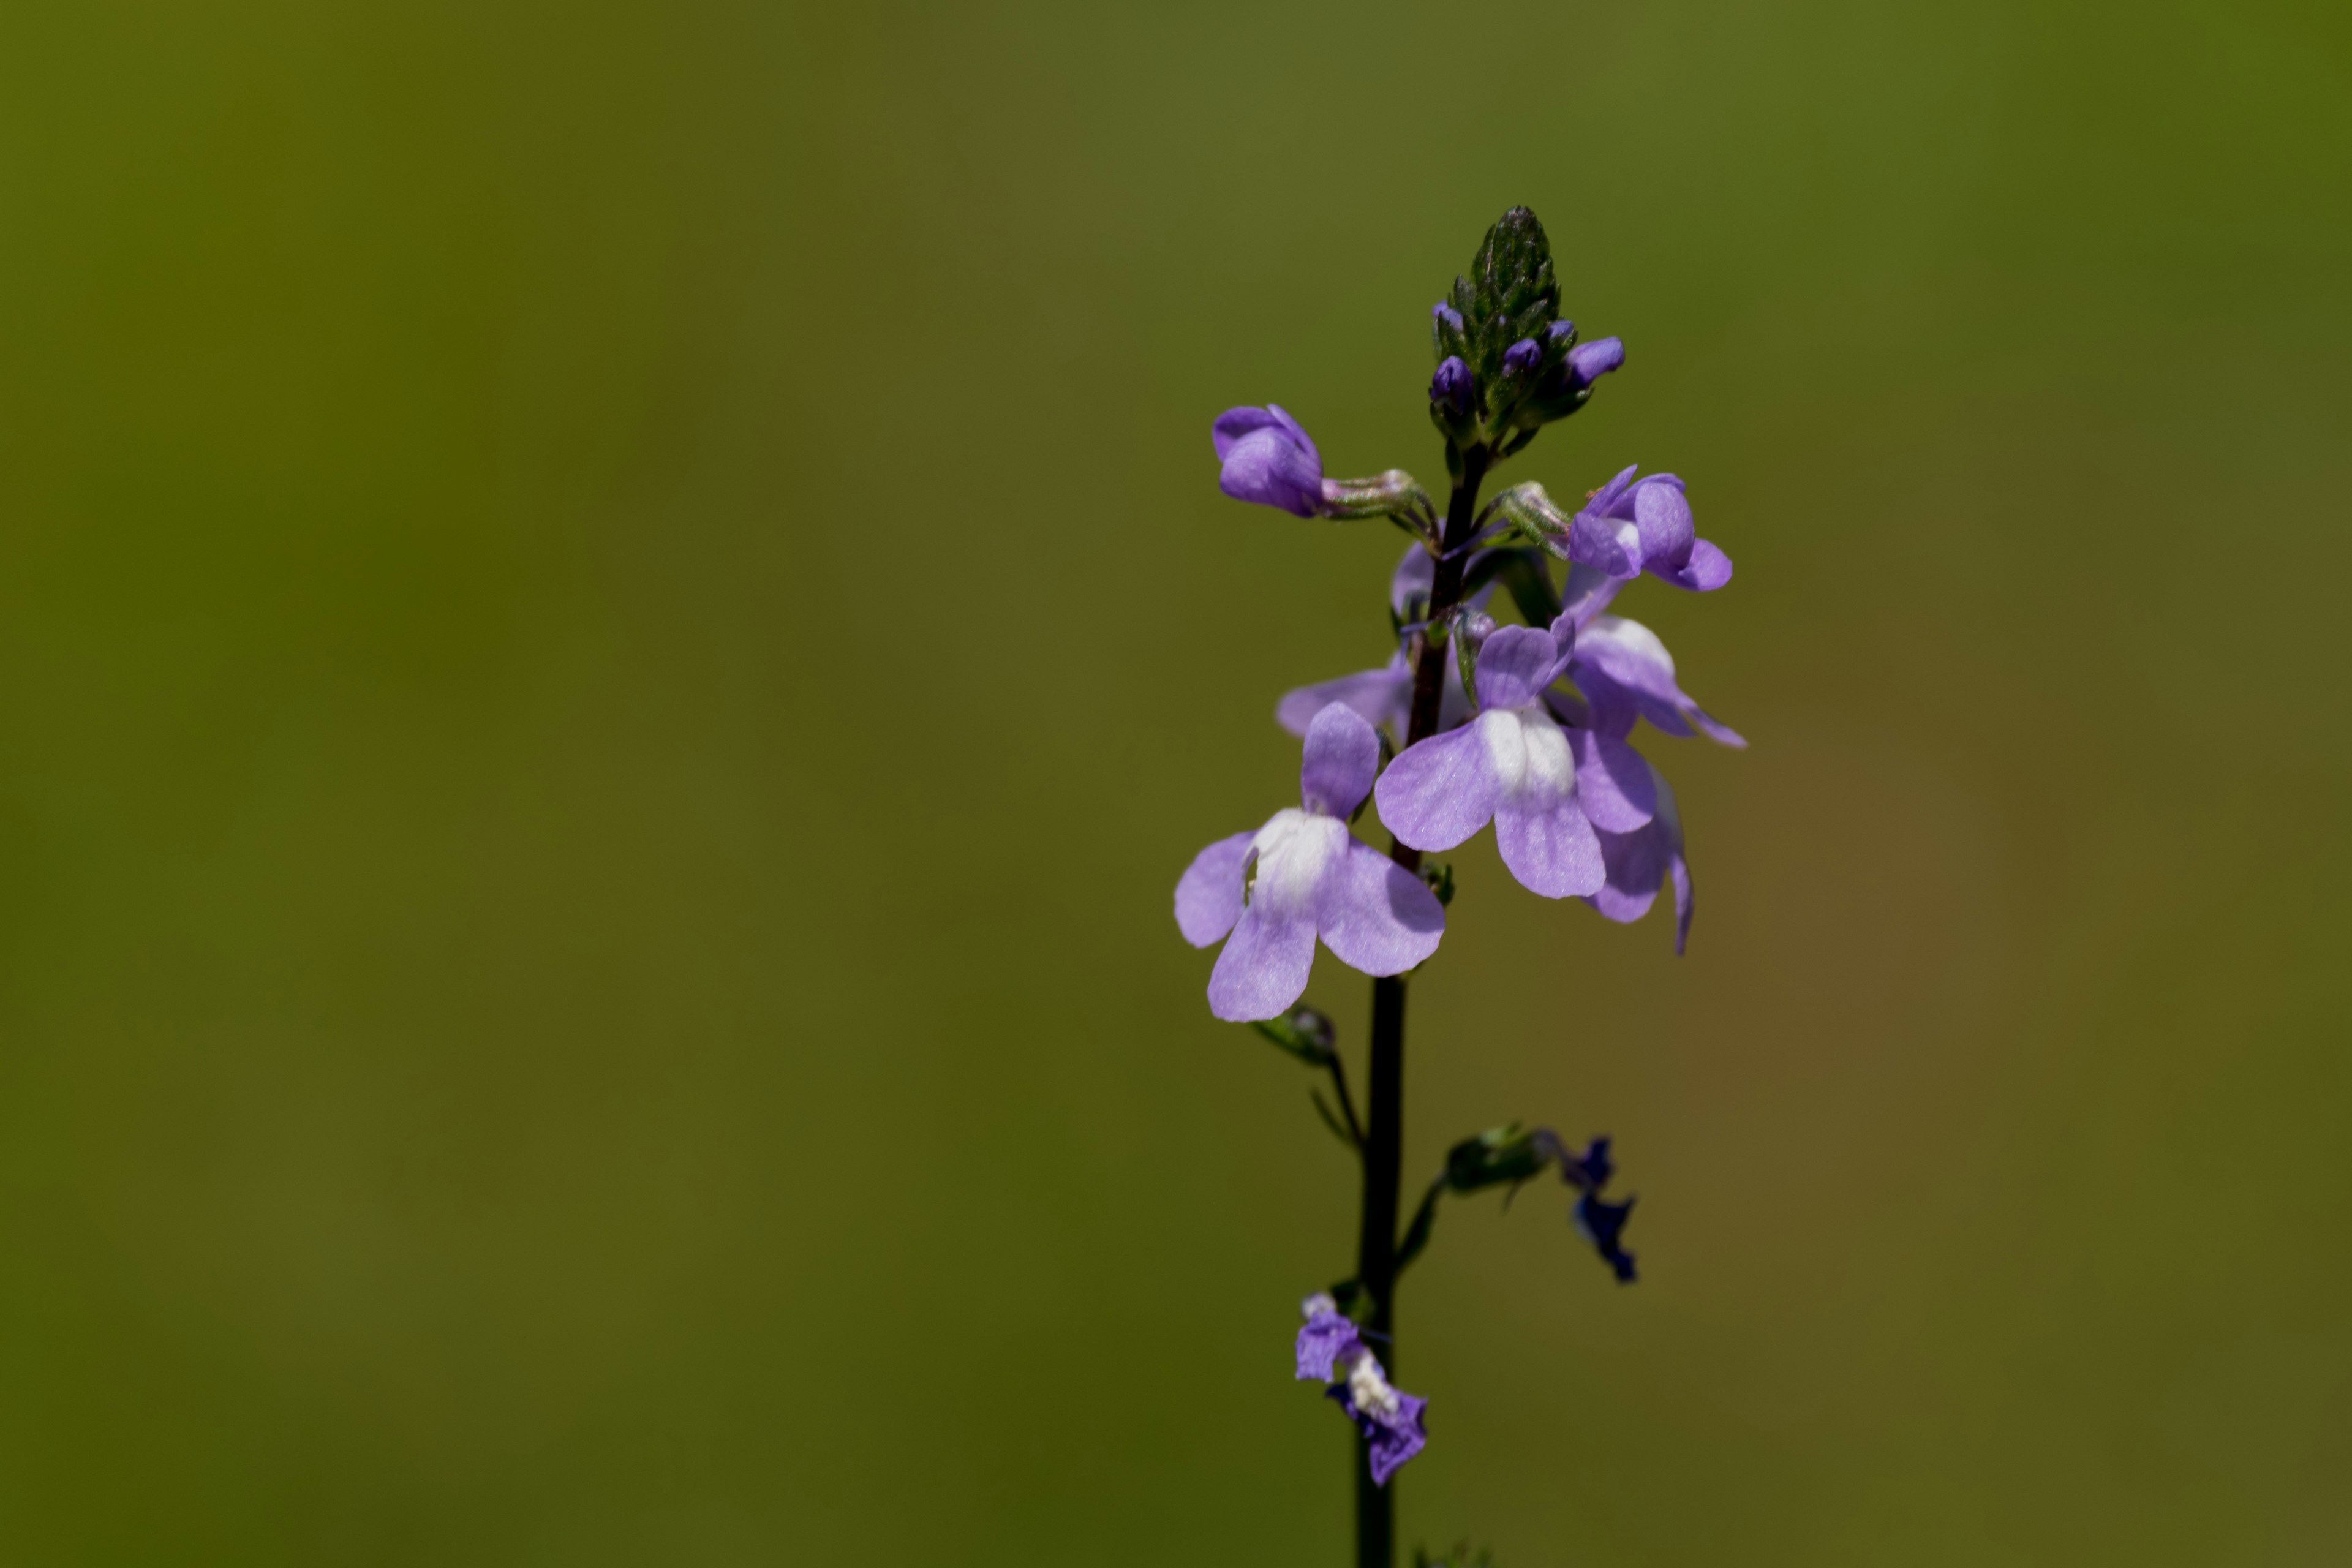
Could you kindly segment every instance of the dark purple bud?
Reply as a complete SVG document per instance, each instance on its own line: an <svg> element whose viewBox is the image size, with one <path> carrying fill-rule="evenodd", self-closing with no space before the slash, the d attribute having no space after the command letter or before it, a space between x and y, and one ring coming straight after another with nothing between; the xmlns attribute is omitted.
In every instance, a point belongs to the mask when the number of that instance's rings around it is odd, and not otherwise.
<svg viewBox="0 0 2352 1568"><path fill-rule="evenodd" d="M1465 323L1463 318L1459 312L1444 301L1441 300L1432 307L1433 319L1458 333L1463 331Z"/></svg>
<svg viewBox="0 0 2352 1568"><path fill-rule="evenodd" d="M1474 378L1465 361L1460 356L1449 356L1436 369L1429 390L1432 402L1444 404L1458 416L1468 414L1475 393Z"/></svg>
<svg viewBox="0 0 2352 1568"><path fill-rule="evenodd" d="M1625 358L1622 340L1612 337L1580 344L1570 351L1568 363L1571 384L1578 386L1590 385L1601 376L1621 367Z"/></svg>
<svg viewBox="0 0 2352 1568"><path fill-rule="evenodd" d="M1503 364L1506 374L1514 376L1524 375L1540 363L1544 350L1534 339L1522 339L1509 345L1505 353Z"/></svg>
<svg viewBox="0 0 2352 1568"><path fill-rule="evenodd" d="M1574 322L1567 320L1559 320L1552 323L1547 330L1546 337L1548 342L1556 342L1573 337L1575 331Z"/></svg>
<svg viewBox="0 0 2352 1568"><path fill-rule="evenodd" d="M1630 1197L1622 1204L1611 1205L1591 1193L1580 1197L1575 1206L1576 1226L1612 1268L1619 1282L1632 1282L1636 1279L1634 1256L1621 1247L1621 1236L1635 1200Z"/></svg>

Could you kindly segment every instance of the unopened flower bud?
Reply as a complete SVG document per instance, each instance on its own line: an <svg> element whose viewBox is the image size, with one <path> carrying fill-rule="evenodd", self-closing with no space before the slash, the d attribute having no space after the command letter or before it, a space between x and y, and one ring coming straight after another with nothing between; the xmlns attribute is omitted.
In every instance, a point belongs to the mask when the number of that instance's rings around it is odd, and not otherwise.
<svg viewBox="0 0 2352 1568"><path fill-rule="evenodd" d="M1572 321L1563 319L1556 321L1547 329L1546 337L1548 342L1557 342L1564 340L1572 342L1576 334L1576 329Z"/></svg>
<svg viewBox="0 0 2352 1568"><path fill-rule="evenodd" d="M1570 350L1567 360L1571 384L1580 386L1589 386L1601 375L1620 368L1624 361L1624 351L1622 340L1612 337L1580 344Z"/></svg>
<svg viewBox="0 0 2352 1568"><path fill-rule="evenodd" d="M1433 306L1432 314L1434 321L1456 333L1464 331L1465 323L1462 314L1446 302L1442 300Z"/></svg>
<svg viewBox="0 0 2352 1568"><path fill-rule="evenodd" d="M1433 403L1440 405L1456 416L1467 416L1475 392L1475 382L1470 369L1462 358L1458 355L1446 358L1436 369L1430 388L1430 397Z"/></svg>
<svg viewBox="0 0 2352 1568"><path fill-rule="evenodd" d="M1506 374L1516 377L1527 374L1541 362L1544 351L1542 345L1532 339L1521 339L1509 346L1504 355L1503 365Z"/></svg>

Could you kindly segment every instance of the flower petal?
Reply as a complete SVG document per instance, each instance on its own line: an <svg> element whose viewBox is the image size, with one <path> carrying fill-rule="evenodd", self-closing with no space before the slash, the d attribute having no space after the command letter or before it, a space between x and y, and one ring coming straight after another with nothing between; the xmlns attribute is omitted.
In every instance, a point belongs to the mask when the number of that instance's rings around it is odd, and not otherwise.
<svg viewBox="0 0 2352 1568"><path fill-rule="evenodd" d="M1562 618L1580 629L1606 608L1624 584L1625 580L1613 577L1597 567L1572 563L1561 592ZM1559 636L1559 622L1555 622L1555 637Z"/></svg>
<svg viewBox="0 0 2352 1568"><path fill-rule="evenodd" d="M1262 902L1245 908L1219 956L1207 987L1212 1014L1223 1020L1245 1022L1278 1017L1304 993L1312 965L1315 932L1311 912L1286 918L1269 918Z"/></svg>
<svg viewBox="0 0 2352 1568"><path fill-rule="evenodd" d="M1651 909L1666 872L1669 856L1664 830L1655 822L1630 834L1602 833L1599 836L1606 878L1604 887L1585 899L1593 909L1613 921L1629 924L1641 919Z"/></svg>
<svg viewBox="0 0 2352 1568"><path fill-rule="evenodd" d="M1378 1430L1372 1433L1369 1460L1370 1473L1376 1486L1384 1486L1396 1470L1420 1452L1427 1442L1423 1419L1427 1399L1398 1391L1396 1397L1400 1408L1394 1417L1378 1424Z"/></svg>
<svg viewBox="0 0 2352 1568"><path fill-rule="evenodd" d="M1321 940L1341 962L1362 973L1378 976L1400 973L1426 960L1436 949L1444 933L1444 911L1425 882L1367 844L1351 840L1346 853L1326 873L1316 913Z"/></svg>
<svg viewBox="0 0 2352 1568"><path fill-rule="evenodd" d="M1200 852L1181 877L1174 896L1175 917L1184 939L1197 948L1205 947L1227 934L1243 912L1243 868L1255 831L1246 831L1212 844Z"/></svg>
<svg viewBox="0 0 2352 1568"><path fill-rule="evenodd" d="M1537 812L1505 803L1495 816L1497 847L1506 865L1523 886L1543 897L1559 898L1596 894L1606 883L1606 874L1599 838L1577 801L1572 795Z"/></svg>
<svg viewBox="0 0 2352 1568"><path fill-rule="evenodd" d="M1475 680L1481 708L1517 708L1533 704L1559 673L1562 661L1552 635L1547 630L1522 626L1503 626L1487 637L1476 657Z"/></svg>
<svg viewBox="0 0 2352 1568"><path fill-rule="evenodd" d="M1379 778L1374 794L1381 821L1400 840L1416 848L1435 851L1450 849L1470 837L1491 818L1500 792L1484 740L1475 728L1467 727L1421 741L1396 758Z"/></svg>
<svg viewBox="0 0 2352 1568"><path fill-rule="evenodd" d="M1689 560L1695 535L1694 517L1679 480L1673 475L1649 475L1637 483L1631 495L1633 516L1640 536L1642 563L1651 570L1680 569Z"/></svg>
<svg viewBox="0 0 2352 1568"><path fill-rule="evenodd" d="M1400 653L1385 668L1361 671L1291 690L1280 699L1276 712L1276 722L1287 731L1304 738L1316 716L1334 702L1343 704L1373 725L1390 723L1402 731L1409 711L1413 674Z"/></svg>
<svg viewBox="0 0 2352 1568"><path fill-rule="evenodd" d="M1273 410L1265 407L1240 406L1226 410L1213 423L1213 441L1217 458L1221 462L1228 457L1234 445L1251 432L1264 428L1281 426Z"/></svg>
<svg viewBox="0 0 2352 1568"><path fill-rule="evenodd" d="M1649 823L1655 812L1656 794L1655 778L1646 760L1622 739L1585 729L1567 731L1576 760L1577 798L1595 828L1616 835L1631 832Z"/></svg>
<svg viewBox="0 0 2352 1568"><path fill-rule="evenodd" d="M1363 1349L1359 1331L1354 1323L1333 1310L1326 1309L1312 1313L1297 1332L1295 1345L1296 1376L1299 1379L1328 1383L1333 1380L1337 1358Z"/></svg>
<svg viewBox="0 0 2352 1568"><path fill-rule="evenodd" d="M1234 441L1223 457L1219 483L1222 492L1234 499L1275 507L1306 518L1318 515L1322 500L1322 475L1318 459L1313 454L1310 443L1305 450L1283 427L1260 427Z"/></svg>
<svg viewBox="0 0 2352 1568"><path fill-rule="evenodd" d="M1344 819L1351 816L1370 792L1379 770L1381 746L1372 724L1342 702L1332 701L1315 716L1306 734L1300 779L1302 802L1307 812Z"/></svg>
<svg viewBox="0 0 2352 1568"><path fill-rule="evenodd" d="M1673 571L1652 567L1653 574L1671 584L1696 592L1712 591L1726 584L1731 580L1733 569L1731 561L1720 549L1703 538L1694 541L1687 564Z"/></svg>

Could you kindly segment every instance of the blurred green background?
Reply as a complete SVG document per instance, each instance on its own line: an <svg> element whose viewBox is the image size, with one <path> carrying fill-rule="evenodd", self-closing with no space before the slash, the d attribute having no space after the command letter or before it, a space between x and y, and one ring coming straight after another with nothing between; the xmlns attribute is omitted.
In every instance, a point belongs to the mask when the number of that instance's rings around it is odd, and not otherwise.
<svg viewBox="0 0 2352 1568"><path fill-rule="evenodd" d="M2320 4L1506 6L38 4L0 25L0 1556L22 1563L1341 1563L1349 1439L1287 1363L1297 1298L1349 1264L1353 1183L1291 1063L1208 1014L1168 898L1193 850L1291 800L1298 752L1268 718L1283 689L1380 661L1393 531L1301 521L1218 498L1207 426L1229 404L1282 401L1342 471L1443 468L1423 411L1427 310L1505 205L1532 204L1555 237L1569 314L1630 344L1629 367L1507 472L1578 495L1628 461L1677 470L1739 578L1706 600L1644 584L1627 597L1750 752L1652 739L1684 800L1701 900L1692 947L1523 893L1475 846L1445 950L1413 988L1407 1163L1513 1115L1618 1137L1646 1278L1621 1291L1567 1231L1558 1194L1454 1207L1402 1300L1402 1383L1432 1399L1433 1447L1403 1477L1405 1540L1491 1542L1508 1564L2339 1563L2352 1557L2352 1218L2346 500L2352 480L2352 20ZM1324 956L1310 994L1359 1037L1369 985Z"/></svg>

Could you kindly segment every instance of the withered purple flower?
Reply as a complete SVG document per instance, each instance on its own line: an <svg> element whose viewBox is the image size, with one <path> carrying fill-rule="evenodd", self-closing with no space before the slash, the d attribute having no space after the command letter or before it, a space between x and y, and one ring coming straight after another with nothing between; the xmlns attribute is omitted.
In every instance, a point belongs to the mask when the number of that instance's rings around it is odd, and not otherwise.
<svg viewBox="0 0 2352 1568"><path fill-rule="evenodd" d="M1307 1321L1296 1340L1297 1377L1327 1383L1326 1395L1338 1401L1369 1442L1370 1474L1376 1485L1384 1486L1396 1470L1425 1447L1424 1398L1402 1393L1390 1384L1379 1359L1364 1345L1357 1327L1339 1312L1332 1297L1318 1293L1301 1303Z"/></svg>

